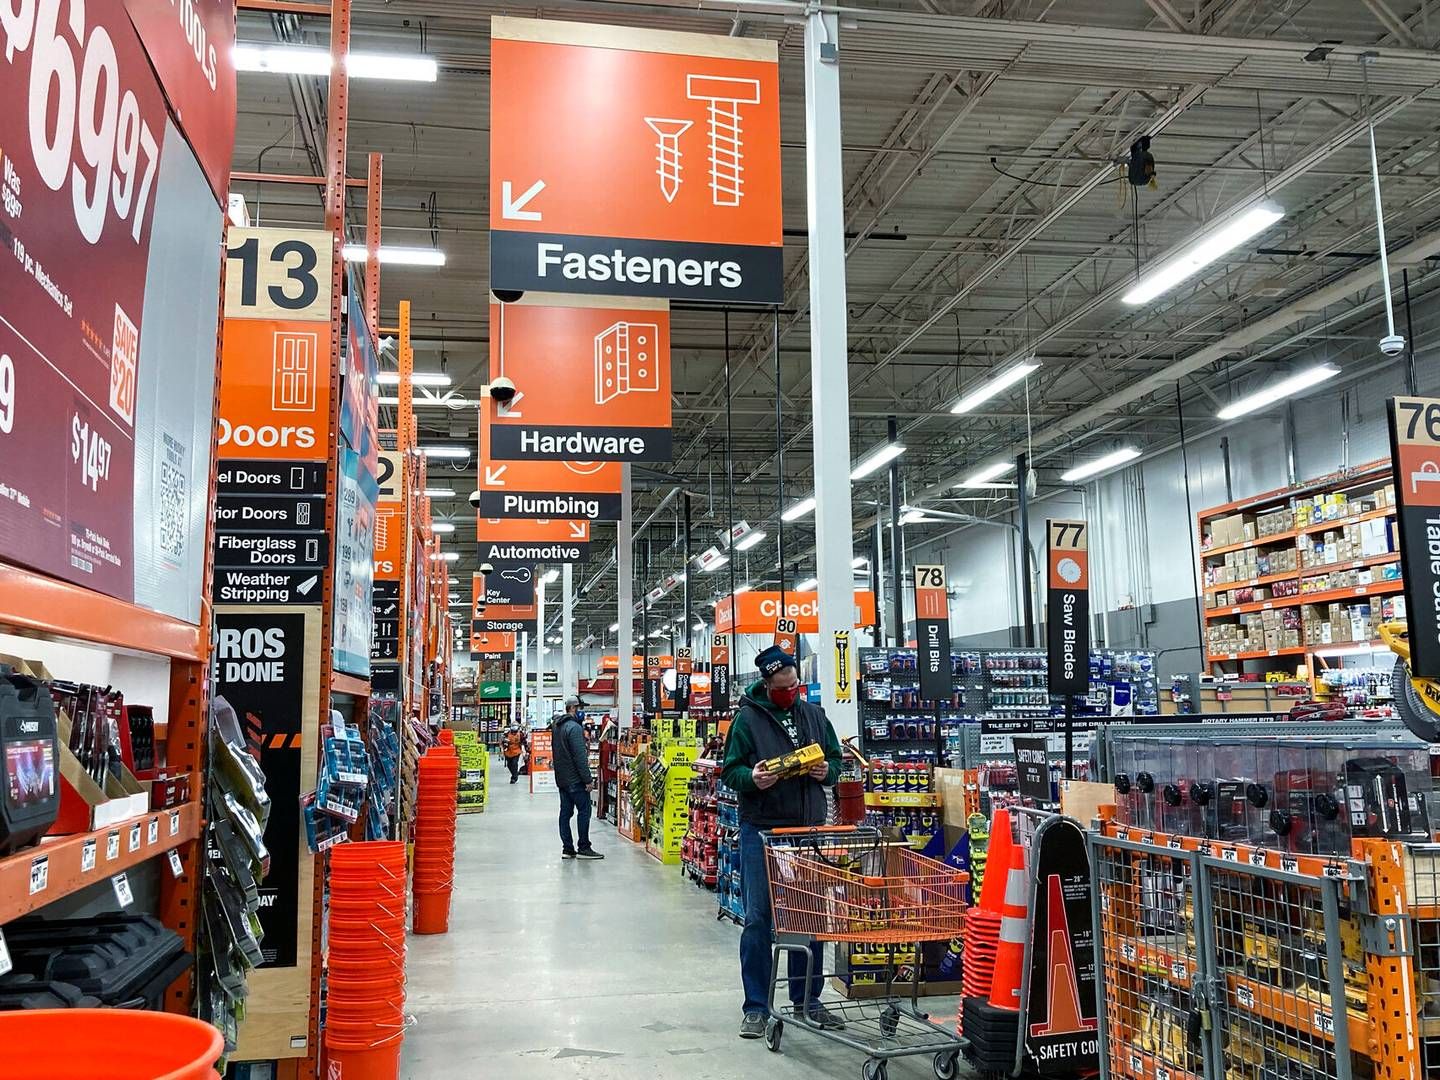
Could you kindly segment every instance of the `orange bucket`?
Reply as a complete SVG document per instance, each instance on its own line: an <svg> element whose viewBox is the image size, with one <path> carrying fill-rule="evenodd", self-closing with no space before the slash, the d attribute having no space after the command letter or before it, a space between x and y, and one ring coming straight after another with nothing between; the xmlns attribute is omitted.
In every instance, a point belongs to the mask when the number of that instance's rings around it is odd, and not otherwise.
<svg viewBox="0 0 1440 1080"><path fill-rule="evenodd" d="M0 1062L0 1080L31 1080L39 1076L51 1080L210 1080L216 1076L213 1067L223 1051L223 1038L214 1027L196 1019L173 1014L115 1009L63 1009L0 1012L0 1045L15 1049Z"/></svg>
<svg viewBox="0 0 1440 1080"><path fill-rule="evenodd" d="M450 908L451 892L446 890L434 892L416 892L414 896L413 930L416 935L440 934L447 933Z"/></svg>
<svg viewBox="0 0 1440 1080"><path fill-rule="evenodd" d="M438 743L442 745L453 745L454 741L454 734L453 730L446 728L442 728L437 732Z"/></svg>
<svg viewBox="0 0 1440 1080"><path fill-rule="evenodd" d="M402 1039L397 1037L378 1046L367 1048L354 1048L326 1043L327 1070L324 1075L330 1080L394 1080L398 1077Z"/></svg>

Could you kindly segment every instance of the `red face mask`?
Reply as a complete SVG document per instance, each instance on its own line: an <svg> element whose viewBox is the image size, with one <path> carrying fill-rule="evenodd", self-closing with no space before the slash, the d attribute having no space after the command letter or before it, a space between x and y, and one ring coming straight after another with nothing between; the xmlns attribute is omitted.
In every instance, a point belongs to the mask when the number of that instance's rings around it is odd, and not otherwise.
<svg viewBox="0 0 1440 1080"><path fill-rule="evenodd" d="M772 687L767 689L767 693L771 702L781 709L790 709L798 699L801 689L798 683L793 686L784 689Z"/></svg>

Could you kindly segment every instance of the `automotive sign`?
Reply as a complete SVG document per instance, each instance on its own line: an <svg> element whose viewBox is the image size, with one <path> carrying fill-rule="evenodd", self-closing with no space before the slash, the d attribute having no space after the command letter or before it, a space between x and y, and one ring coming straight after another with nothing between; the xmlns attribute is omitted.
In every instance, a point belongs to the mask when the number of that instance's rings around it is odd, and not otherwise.
<svg viewBox="0 0 1440 1080"><path fill-rule="evenodd" d="M541 291L778 304L784 298L778 52L774 41L494 16L491 21L490 207L491 285L497 291Z"/></svg>

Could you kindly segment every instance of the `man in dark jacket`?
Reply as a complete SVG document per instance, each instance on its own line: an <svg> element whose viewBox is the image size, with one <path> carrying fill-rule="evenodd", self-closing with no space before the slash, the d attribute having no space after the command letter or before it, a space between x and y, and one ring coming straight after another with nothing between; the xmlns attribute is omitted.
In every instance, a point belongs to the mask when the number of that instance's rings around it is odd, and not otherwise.
<svg viewBox="0 0 1440 1080"><path fill-rule="evenodd" d="M554 722L552 738L553 769L560 797L559 831L562 842L562 859L578 858L596 860L605 857L591 847L589 828L592 810L590 792L594 780L589 765L589 753L579 716L579 698L571 697L565 701L565 713ZM575 844L571 829L571 815L578 815L579 846Z"/></svg>
<svg viewBox="0 0 1440 1080"><path fill-rule="evenodd" d="M764 1035L767 1021L772 958L772 915L762 830L825 825L828 805L825 788L837 783L843 756L834 730L823 710L803 700L795 658L776 645L758 655L756 663L762 678L748 689L732 723L726 745L721 778L739 795L742 878L746 916L740 944L741 971L744 996L741 1038L754 1039ZM822 945L811 941L811 984L806 987L804 955L795 951L788 954L789 992L795 1012L829 1028L845 1026L817 1001L823 985ZM814 743L821 747L826 757L803 776L782 779L764 768L765 761Z"/></svg>

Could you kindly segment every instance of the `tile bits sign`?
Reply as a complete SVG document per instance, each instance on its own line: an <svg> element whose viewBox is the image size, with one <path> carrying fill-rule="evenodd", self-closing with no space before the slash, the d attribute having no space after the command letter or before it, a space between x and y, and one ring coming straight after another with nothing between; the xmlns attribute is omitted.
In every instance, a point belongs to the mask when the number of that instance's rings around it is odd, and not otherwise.
<svg viewBox="0 0 1440 1080"><path fill-rule="evenodd" d="M508 377L516 386L515 400L497 407L489 425L488 456L495 461L592 459L599 461L669 461L672 457L670 332L669 307L664 301L609 300L531 293L512 304L490 303L490 378ZM553 387L573 387L573 392L553 393Z"/></svg>
<svg viewBox="0 0 1440 1080"><path fill-rule="evenodd" d="M1391 400L1388 406L1394 480L1398 510L1399 545L1402 557L1410 652L1409 666L1413 677L1440 678L1440 399L1399 397Z"/></svg>
<svg viewBox="0 0 1440 1080"><path fill-rule="evenodd" d="M1088 524L1081 520L1047 519L1047 628L1048 688L1053 695L1083 695L1089 692L1089 657L1090 649L1088 571Z"/></svg>
<svg viewBox="0 0 1440 1080"><path fill-rule="evenodd" d="M1036 830L1031 846L1034 865L1029 900L1031 946L1026 953L1030 966L1023 981L1028 993L1022 1013L1022 1033L1027 1059L1034 1064L1036 1074L1045 1078L1093 1074L1099 1067L1097 972L1091 902L1091 872L1084 832L1074 820L1054 815L1045 818Z"/></svg>
<svg viewBox="0 0 1440 1080"><path fill-rule="evenodd" d="M779 304L784 295L778 54L775 42L600 25L496 17L491 20L491 282L496 291L542 291Z"/></svg>
<svg viewBox="0 0 1440 1080"><path fill-rule="evenodd" d="M717 633L712 636L711 649L711 709L715 712L727 712L730 707L731 682L730 659L730 635L725 633Z"/></svg>
<svg viewBox="0 0 1440 1080"><path fill-rule="evenodd" d="M916 611L916 636L920 699L932 702L949 700L953 692L953 672L950 655L948 600L944 566L939 563L914 566L914 588Z"/></svg>
<svg viewBox="0 0 1440 1080"><path fill-rule="evenodd" d="M548 518L574 519L582 521L619 520L621 507L622 465L618 462L599 460L534 460L504 461L495 459L488 451L494 422L487 407L480 410L480 451L477 469L478 511L482 517L543 519Z"/></svg>

